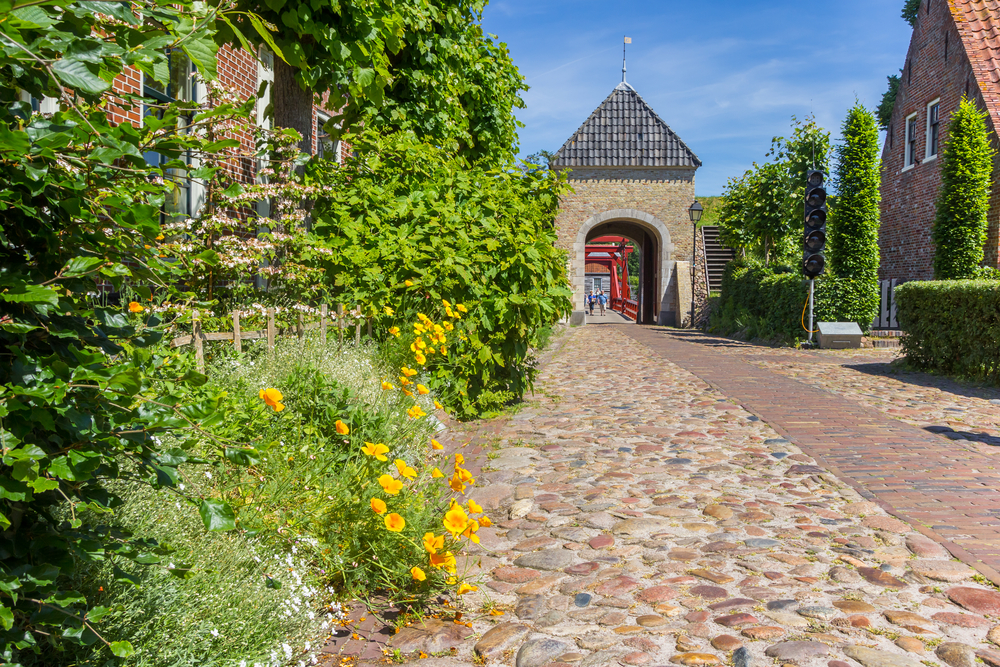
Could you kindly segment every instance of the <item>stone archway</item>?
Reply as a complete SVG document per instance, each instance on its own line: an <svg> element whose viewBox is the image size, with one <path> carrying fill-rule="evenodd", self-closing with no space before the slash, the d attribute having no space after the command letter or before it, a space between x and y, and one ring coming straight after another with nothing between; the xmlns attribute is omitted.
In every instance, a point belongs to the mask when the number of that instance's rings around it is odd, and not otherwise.
<svg viewBox="0 0 1000 667"><path fill-rule="evenodd" d="M644 275L642 319L643 323L674 324L678 316L671 283L673 268L672 256L674 248L666 225L654 216L637 209L613 209L591 217L578 230L573 247L570 276L573 290L574 310L580 313L584 312L585 258L587 240L605 235L615 235L629 238L638 245L647 264L653 264L653 273Z"/></svg>

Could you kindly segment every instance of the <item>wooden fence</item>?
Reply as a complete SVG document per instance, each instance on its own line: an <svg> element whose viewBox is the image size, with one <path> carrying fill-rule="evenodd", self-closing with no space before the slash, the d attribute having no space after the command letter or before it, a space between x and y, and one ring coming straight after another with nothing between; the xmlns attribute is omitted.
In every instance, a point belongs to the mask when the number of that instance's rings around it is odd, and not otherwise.
<svg viewBox="0 0 1000 667"><path fill-rule="evenodd" d="M879 330L895 330L900 328L896 316L897 311L894 292L900 281L893 279L891 280L880 280L880 302L879 311L872 323L871 328Z"/></svg>
<svg viewBox="0 0 1000 667"><path fill-rule="evenodd" d="M293 335L301 339L305 337L305 331L319 329L322 341L326 343L330 316L327 305L320 305L319 321L307 324L302 312L297 313L297 322L294 328L279 330L276 324L274 308L266 308L266 328L262 330L243 331L241 327L241 320L239 311L232 312L233 330L228 332L211 332L207 333L203 331L199 311L192 310L193 334L174 338L171 342L172 349L193 343L198 370L204 371L204 342L209 341L232 341L237 352L242 352L242 341L266 339L268 351L273 353L276 337ZM348 320L345 316L344 306L341 304L336 307L336 313L333 317L336 323L338 342L343 343L345 326ZM362 320L358 315L349 318L354 327L354 337L356 345L360 343ZM371 319L367 323L367 336L371 336L372 332Z"/></svg>

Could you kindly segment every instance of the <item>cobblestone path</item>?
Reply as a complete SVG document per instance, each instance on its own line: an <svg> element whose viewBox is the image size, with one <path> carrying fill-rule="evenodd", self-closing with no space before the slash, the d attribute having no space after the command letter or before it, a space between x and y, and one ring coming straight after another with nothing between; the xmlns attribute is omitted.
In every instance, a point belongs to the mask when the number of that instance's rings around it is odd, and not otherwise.
<svg viewBox="0 0 1000 667"><path fill-rule="evenodd" d="M480 579L479 591L463 597L469 627L436 619L403 628L388 644L410 656L422 651L433 656L419 662L427 667L480 663L526 667L586 667L604 665L768 665L896 667L973 667L978 660L1000 667L999 591L934 541L864 497L769 425L698 376L721 367L733 384L751 377L776 404L780 382L799 383L804 394L818 390L821 374L791 380L802 358L778 353L740 361L737 351L719 351L713 363L693 351L635 339L662 330L620 326L589 326L567 332L541 374L535 402L464 449L470 469L482 468L474 495L496 522L479 532L482 542L465 562ZM873 428L923 430L873 411L851 413L843 428L860 415ZM861 410L857 403L844 398L846 409ZM764 365L785 363L772 374ZM671 340L670 346L700 347Z"/></svg>

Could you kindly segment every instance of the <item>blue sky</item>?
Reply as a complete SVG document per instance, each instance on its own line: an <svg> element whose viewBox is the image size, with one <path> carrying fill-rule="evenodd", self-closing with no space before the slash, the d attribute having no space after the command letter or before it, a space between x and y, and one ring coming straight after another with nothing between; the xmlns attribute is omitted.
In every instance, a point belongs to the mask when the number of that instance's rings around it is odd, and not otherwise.
<svg viewBox="0 0 1000 667"><path fill-rule="evenodd" d="M621 47L625 34L633 39L628 51L628 81L704 162L696 177L697 195L720 195L726 181L764 158L773 136L787 136L792 116L815 115L819 123L838 136L842 117L857 97L868 108L877 106L886 87L886 76L901 69L912 29L899 17L904 0L717 0L713 2L669 0L492 0L483 17L484 28L508 44L514 61L532 88L523 95L528 108L518 111L522 156L543 149L556 151L621 80Z"/></svg>

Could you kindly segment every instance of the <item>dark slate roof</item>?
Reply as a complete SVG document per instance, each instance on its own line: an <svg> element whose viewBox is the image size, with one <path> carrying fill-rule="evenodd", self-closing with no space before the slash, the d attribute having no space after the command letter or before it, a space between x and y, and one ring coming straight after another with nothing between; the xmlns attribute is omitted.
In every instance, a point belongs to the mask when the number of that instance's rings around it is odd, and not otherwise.
<svg viewBox="0 0 1000 667"><path fill-rule="evenodd" d="M625 166L664 167L701 167L701 161L628 83L620 83L561 148L553 162L553 167L602 167Z"/></svg>

